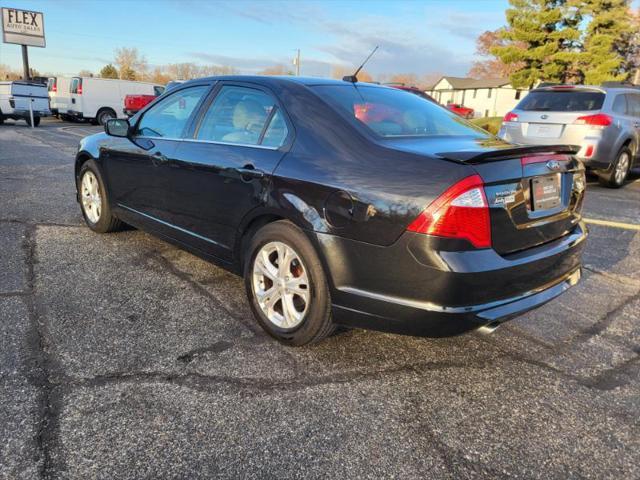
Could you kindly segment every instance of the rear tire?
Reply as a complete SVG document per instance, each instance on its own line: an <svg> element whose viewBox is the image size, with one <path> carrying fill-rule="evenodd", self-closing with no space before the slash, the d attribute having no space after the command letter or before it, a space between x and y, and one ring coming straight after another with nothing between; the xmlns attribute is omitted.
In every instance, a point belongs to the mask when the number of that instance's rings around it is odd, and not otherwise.
<svg viewBox="0 0 640 480"><path fill-rule="evenodd" d="M99 111L96 116L95 123L96 124L103 126L107 123L108 120L117 118L116 114L112 109L108 108L104 108Z"/></svg>
<svg viewBox="0 0 640 480"><path fill-rule="evenodd" d="M88 160L82 165L77 180L77 186L82 214L88 227L92 230L98 233L107 233L122 230L125 224L112 215L107 194L100 171L94 160Z"/></svg>
<svg viewBox="0 0 640 480"><path fill-rule="evenodd" d="M261 326L268 334L283 343L292 346L301 346L317 342L329 336L335 328L331 318L331 304L329 290L320 260L313 246L302 231L289 221L283 220L268 224L259 230L250 241L245 257L244 272L245 286L249 302L254 315Z"/></svg>
<svg viewBox="0 0 640 480"><path fill-rule="evenodd" d="M34 116L33 122L33 126L36 127L38 127L40 123L40 117L38 116ZM28 126L31 126L31 119L32 118L28 117L25 119Z"/></svg>
<svg viewBox="0 0 640 480"><path fill-rule="evenodd" d="M632 161L632 152L627 145L620 150L611 166L611 172L607 173L599 173L599 181L601 185L611 188L619 188L623 186L630 170Z"/></svg>

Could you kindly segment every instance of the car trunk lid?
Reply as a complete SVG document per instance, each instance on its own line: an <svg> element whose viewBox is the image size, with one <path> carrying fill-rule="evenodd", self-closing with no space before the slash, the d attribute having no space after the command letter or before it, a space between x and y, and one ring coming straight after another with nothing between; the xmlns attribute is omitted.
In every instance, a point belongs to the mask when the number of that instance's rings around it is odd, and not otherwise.
<svg viewBox="0 0 640 480"><path fill-rule="evenodd" d="M492 246L498 253L507 255L555 240L569 233L579 221L585 183L583 165L572 156L580 147L567 145L549 145L517 146L492 138L459 138L454 139L433 138L391 142L395 147L407 151L426 154L452 162L469 165L482 177L490 215Z"/></svg>
<svg viewBox="0 0 640 480"><path fill-rule="evenodd" d="M493 247L499 254L509 254L547 243L563 236L570 232L581 219L580 212L585 185L584 168L571 155L541 152L515 158L505 159L495 163L479 163L473 166L483 179L485 184L484 188L489 208Z"/></svg>

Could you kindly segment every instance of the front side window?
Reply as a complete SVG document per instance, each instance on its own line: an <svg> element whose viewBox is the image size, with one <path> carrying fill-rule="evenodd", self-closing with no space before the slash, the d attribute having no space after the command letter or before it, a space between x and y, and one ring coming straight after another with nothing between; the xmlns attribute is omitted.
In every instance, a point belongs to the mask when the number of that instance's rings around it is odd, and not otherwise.
<svg viewBox="0 0 640 480"><path fill-rule="evenodd" d="M261 90L246 87L232 86L224 86L220 91L206 113L198 130L197 139L208 141L230 143L246 145L262 145L276 147L281 146L286 138L288 131L282 115L279 111L275 100L272 96Z"/></svg>
<svg viewBox="0 0 640 480"><path fill-rule="evenodd" d="M487 132L476 127L452 112L436 104L404 91L396 89L345 83L344 85L322 85L311 87L316 94L356 126L364 126L377 135L383 137L425 137L441 135L452 136L472 136L484 138L489 136Z"/></svg>
<svg viewBox="0 0 640 480"><path fill-rule="evenodd" d="M192 114L202 98L206 93L209 87L207 86L194 86L176 92L160 101L146 112L139 123L137 128L138 135L152 137L180 138Z"/></svg>

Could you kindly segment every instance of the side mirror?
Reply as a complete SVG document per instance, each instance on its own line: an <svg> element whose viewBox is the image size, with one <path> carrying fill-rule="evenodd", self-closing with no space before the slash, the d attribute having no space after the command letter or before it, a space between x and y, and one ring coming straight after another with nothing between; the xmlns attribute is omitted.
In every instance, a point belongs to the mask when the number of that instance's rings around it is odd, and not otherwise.
<svg viewBox="0 0 640 480"><path fill-rule="evenodd" d="M111 119L106 122L105 127L105 131L108 135L116 137L128 137L131 128L128 120L124 119Z"/></svg>

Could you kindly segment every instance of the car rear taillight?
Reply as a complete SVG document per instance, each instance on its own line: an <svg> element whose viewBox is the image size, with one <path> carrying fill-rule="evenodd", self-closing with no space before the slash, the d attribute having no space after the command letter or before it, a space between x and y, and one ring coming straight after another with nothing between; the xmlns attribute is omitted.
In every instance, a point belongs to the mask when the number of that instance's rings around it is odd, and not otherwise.
<svg viewBox="0 0 640 480"><path fill-rule="evenodd" d="M57 93L57 83L55 80L52 86L51 91L55 93L56 91Z"/></svg>
<svg viewBox="0 0 640 480"><path fill-rule="evenodd" d="M574 122L576 124L596 126L600 126L605 127L611 125L613 121L612 117L606 114L599 113L599 114L578 117Z"/></svg>
<svg viewBox="0 0 640 480"><path fill-rule="evenodd" d="M82 94L82 81L81 77L78 81L77 90L77 94Z"/></svg>
<svg viewBox="0 0 640 480"><path fill-rule="evenodd" d="M504 116L503 121L506 122L518 122L518 115L512 112L509 112Z"/></svg>
<svg viewBox="0 0 640 480"><path fill-rule="evenodd" d="M448 189L428 206L407 228L408 231L442 237L468 240L476 248L491 248L491 234L489 208L483 186L483 181L479 175L473 175L458 182Z"/></svg>

